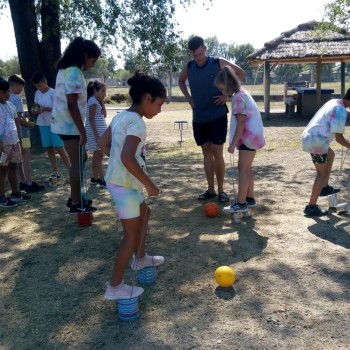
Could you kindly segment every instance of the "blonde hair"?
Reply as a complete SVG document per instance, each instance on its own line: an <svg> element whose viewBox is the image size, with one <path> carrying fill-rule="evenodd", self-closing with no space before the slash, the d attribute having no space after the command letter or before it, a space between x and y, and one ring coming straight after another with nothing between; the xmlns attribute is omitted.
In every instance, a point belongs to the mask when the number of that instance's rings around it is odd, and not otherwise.
<svg viewBox="0 0 350 350"><path fill-rule="evenodd" d="M240 91L241 87L239 79L234 70L229 66L224 66L220 72L219 72L215 78L214 83L216 86L221 85L223 85L225 90L226 94L230 96L234 94L239 91Z"/></svg>

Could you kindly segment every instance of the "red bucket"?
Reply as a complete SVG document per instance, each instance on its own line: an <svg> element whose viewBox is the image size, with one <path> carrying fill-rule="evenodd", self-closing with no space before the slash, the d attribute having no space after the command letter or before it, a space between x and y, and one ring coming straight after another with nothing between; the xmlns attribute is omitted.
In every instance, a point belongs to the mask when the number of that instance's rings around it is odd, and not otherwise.
<svg viewBox="0 0 350 350"><path fill-rule="evenodd" d="M77 213L78 222L80 227L88 227L92 225L92 218L93 220L92 212L88 212L86 213Z"/></svg>

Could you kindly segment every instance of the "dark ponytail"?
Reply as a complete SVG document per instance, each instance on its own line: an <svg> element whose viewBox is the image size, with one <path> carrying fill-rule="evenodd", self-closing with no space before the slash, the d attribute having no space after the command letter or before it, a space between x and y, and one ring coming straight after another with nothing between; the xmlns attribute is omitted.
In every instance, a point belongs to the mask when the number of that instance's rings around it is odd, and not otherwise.
<svg viewBox="0 0 350 350"><path fill-rule="evenodd" d="M160 80L154 77L149 76L141 70L137 70L133 77L129 78L127 82L130 87L129 94L133 102L133 103L137 104L141 102L142 98L145 93L150 93L153 102L157 97L166 99L166 90L164 86Z"/></svg>

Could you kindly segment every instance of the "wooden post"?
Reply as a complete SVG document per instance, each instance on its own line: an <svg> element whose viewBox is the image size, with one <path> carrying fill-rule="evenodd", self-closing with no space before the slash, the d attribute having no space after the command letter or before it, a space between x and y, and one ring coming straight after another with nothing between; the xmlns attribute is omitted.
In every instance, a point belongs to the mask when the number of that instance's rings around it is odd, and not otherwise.
<svg viewBox="0 0 350 350"><path fill-rule="evenodd" d="M319 59L317 59L316 72L316 100L318 108L321 106L321 60Z"/></svg>
<svg viewBox="0 0 350 350"><path fill-rule="evenodd" d="M270 115L270 65L268 61L265 61L264 64L264 104L265 118L268 119L269 119Z"/></svg>
<svg viewBox="0 0 350 350"><path fill-rule="evenodd" d="M342 61L341 64L341 96L344 96L345 94L345 62Z"/></svg>

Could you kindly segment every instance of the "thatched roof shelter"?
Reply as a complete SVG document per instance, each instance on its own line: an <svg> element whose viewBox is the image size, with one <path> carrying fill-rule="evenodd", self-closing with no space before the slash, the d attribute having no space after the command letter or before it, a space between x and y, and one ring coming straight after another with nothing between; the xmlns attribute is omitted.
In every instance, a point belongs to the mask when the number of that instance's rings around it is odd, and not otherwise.
<svg viewBox="0 0 350 350"><path fill-rule="evenodd" d="M296 64L313 63L317 64L317 94L320 101L321 75L321 63L329 63L342 62L342 94L345 90L345 62L350 62L350 35L346 30L341 28L322 30L317 29L319 22L312 21L299 25L295 28L285 32L275 39L264 44L263 48L255 51L247 57L247 62L253 66L264 64L265 104L265 113L269 114L269 92L270 80L269 75L270 69L270 65L284 64L288 64L292 63Z"/></svg>

